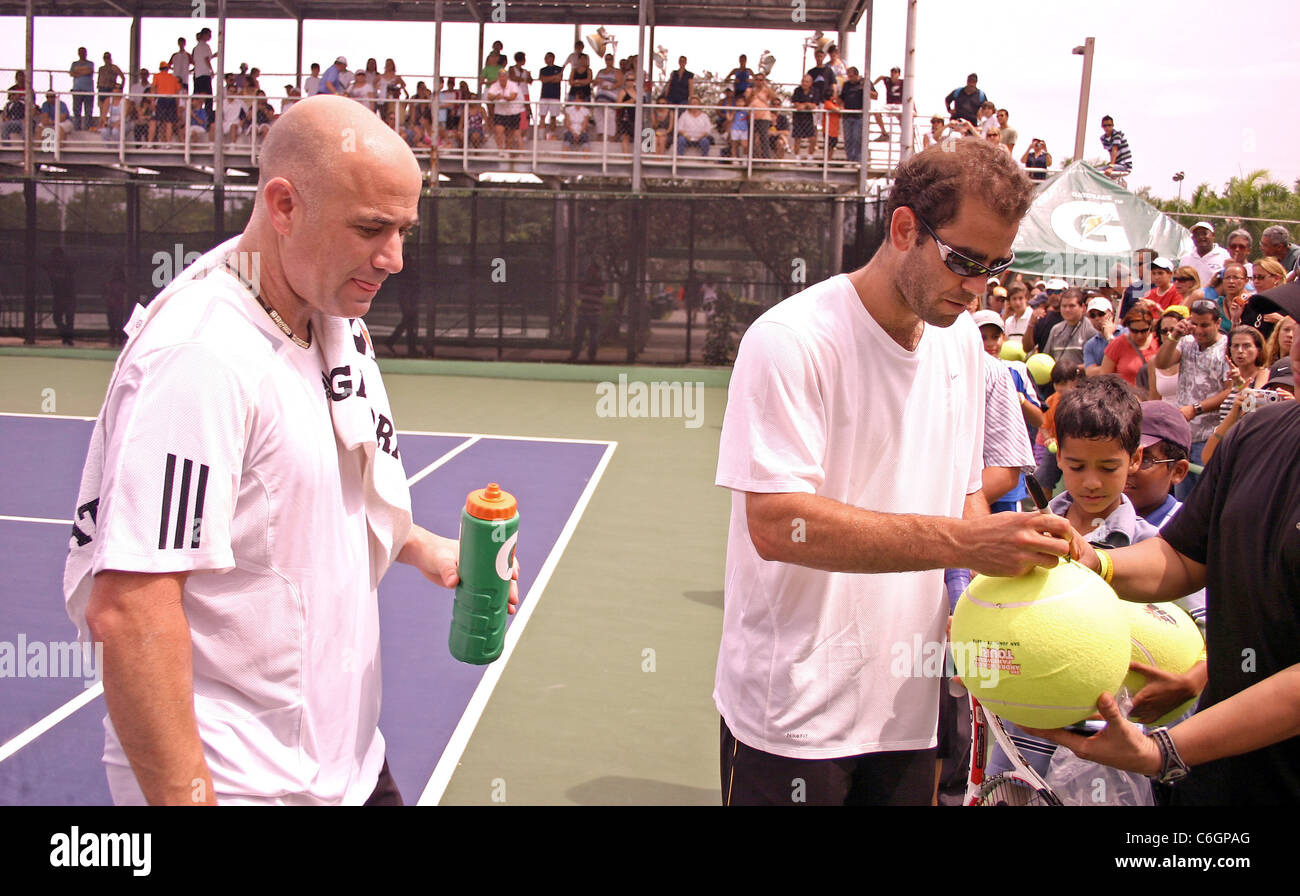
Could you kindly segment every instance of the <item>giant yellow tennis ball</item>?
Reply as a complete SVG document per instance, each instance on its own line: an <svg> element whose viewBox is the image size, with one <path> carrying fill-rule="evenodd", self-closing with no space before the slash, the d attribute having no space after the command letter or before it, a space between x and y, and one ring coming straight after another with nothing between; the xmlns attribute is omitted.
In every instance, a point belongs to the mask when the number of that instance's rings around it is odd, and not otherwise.
<svg viewBox="0 0 1300 896"><path fill-rule="evenodd" d="M1051 375L1055 365L1055 359L1050 355L1040 352L1030 356L1026 362L1027 367L1035 382L1040 386L1048 384L1051 380Z"/></svg>
<svg viewBox="0 0 1300 896"><path fill-rule="evenodd" d="M1130 662L1138 662L1182 675L1199 661L1205 643L1196 624L1182 608L1172 603L1150 604L1144 605L1126 601L1120 601L1129 622L1131 646ZM1163 725L1181 718L1196 702L1194 697L1157 720L1156 724ZM1140 672L1130 672L1124 679L1124 686L1134 695L1146 684L1146 678Z"/></svg>
<svg viewBox="0 0 1300 896"><path fill-rule="evenodd" d="M1018 341L1005 341L999 351L999 357L1005 361L1025 361L1026 357L1022 344Z"/></svg>
<svg viewBox="0 0 1300 896"><path fill-rule="evenodd" d="M1048 729L1072 724L1094 715L1099 694L1116 692L1127 673L1130 652L1128 619L1111 587L1089 569L1073 561L1063 561L1052 569L1037 568L1015 579L976 575L956 606L951 627L952 652L958 673L966 685L989 710L1017 724Z"/></svg>

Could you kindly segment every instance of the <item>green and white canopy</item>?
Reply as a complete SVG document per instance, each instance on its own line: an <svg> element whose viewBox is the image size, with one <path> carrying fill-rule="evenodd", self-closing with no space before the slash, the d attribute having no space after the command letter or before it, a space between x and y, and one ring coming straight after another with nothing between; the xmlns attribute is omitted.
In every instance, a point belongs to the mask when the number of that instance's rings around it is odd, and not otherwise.
<svg viewBox="0 0 1300 896"><path fill-rule="evenodd" d="M1154 248L1158 255L1176 259L1192 249L1190 231L1133 193L1127 191L1084 162L1076 162L1044 182L1021 226L1013 246L1017 258L1012 269L1046 279L1060 277L1075 285L1106 282L1116 261L1133 270L1133 252L1143 248Z"/></svg>

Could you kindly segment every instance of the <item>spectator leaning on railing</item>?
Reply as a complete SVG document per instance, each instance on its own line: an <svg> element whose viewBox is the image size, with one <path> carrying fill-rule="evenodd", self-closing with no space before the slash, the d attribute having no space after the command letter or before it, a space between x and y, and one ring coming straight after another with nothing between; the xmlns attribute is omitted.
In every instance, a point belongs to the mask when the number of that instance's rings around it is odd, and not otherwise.
<svg viewBox="0 0 1300 896"><path fill-rule="evenodd" d="M865 85L856 67L848 67L846 79L841 88L840 98L843 105L842 127L844 139L845 158L849 161L860 161L861 155L863 128L863 100Z"/></svg>

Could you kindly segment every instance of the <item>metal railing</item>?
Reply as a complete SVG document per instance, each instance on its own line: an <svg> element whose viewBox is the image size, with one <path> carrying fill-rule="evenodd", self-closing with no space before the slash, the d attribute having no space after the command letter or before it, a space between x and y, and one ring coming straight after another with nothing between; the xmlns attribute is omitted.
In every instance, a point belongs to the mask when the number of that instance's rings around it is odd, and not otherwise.
<svg viewBox="0 0 1300 896"><path fill-rule="evenodd" d="M860 110L796 110L789 106L749 107L644 103L641 165L660 175L695 177L710 169L748 177L797 174L824 182L845 180L859 165L846 155L845 126L853 117L861 120L859 150L873 177L889 177L902 158L898 112L873 108L864 115ZM502 163L516 173L599 167L601 174L623 174L634 155L628 122L635 104L593 101L521 100L515 103L529 132L515 147L509 133L495 131L492 102L476 98L451 100L431 97L375 99L374 106L424 160L436 156L437 164L470 172ZM175 121L158 118L155 104L166 96L113 93L95 136L55 124L36 107L34 146L39 161L93 163L107 151L119 165L173 161L194 168L212 164L214 124L194 120L194 103L207 100L207 95L176 94ZM234 163L256 165L263 133L278 117L268 97L239 96L243 113L234 139L230 139L231 122L223 121L225 152ZM709 153L682 151L680 125L683 114L695 109L709 118ZM795 115L808 114L813 120L812 153L802 158L791 153ZM569 109L588 109L585 144L571 148L563 139ZM5 121L0 152L22 148L22 134ZM758 144L754 112L768 115L767 145ZM735 114L746 113L743 141L730 140ZM54 91L55 117L62 118L69 92ZM877 115L885 122L888 141L871 139ZM547 126L541 113L559 105L565 114ZM482 130L471 129L471 112L476 109L482 114ZM838 123L839 144L832 150L828 136ZM265 124L258 124L258 103L266 103ZM918 127L912 147L921 149L923 133ZM149 102L150 117L141 115L141 99ZM788 129L776 129L780 117L788 119ZM716 124L720 116L726 119L721 131ZM666 117L666 127L655 126ZM1049 176L1060 168L1046 169Z"/></svg>

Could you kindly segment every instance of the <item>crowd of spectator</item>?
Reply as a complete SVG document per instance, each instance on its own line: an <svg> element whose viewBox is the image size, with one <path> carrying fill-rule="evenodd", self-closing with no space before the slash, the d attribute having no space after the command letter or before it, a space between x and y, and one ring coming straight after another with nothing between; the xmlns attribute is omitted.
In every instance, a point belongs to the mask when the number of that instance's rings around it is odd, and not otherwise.
<svg viewBox="0 0 1300 896"><path fill-rule="evenodd" d="M509 56L500 40L485 55L476 83L446 77L445 83L418 81L412 91L390 57L381 70L375 57L353 71L342 54L323 70L314 62L301 85L287 83L277 111L260 83L261 71L242 62L237 73L225 75L224 92L213 92L214 62L210 28L201 29L192 47L178 37L176 50L152 72L144 66L134 76L123 72L106 52L98 69L82 47L69 69L72 107L51 91L37 111L38 135L56 127L64 137L80 131L99 132L107 142L125 138L137 144L213 140L216 102L222 96L222 137L227 143L263 134L299 98L322 93L351 97L373 111L416 148L522 149L524 137L556 141L562 149L587 151L604 142L630 153L635 119L635 55L619 59L607 52L598 71L581 40L562 63L549 51L535 78L522 51ZM770 81L771 56L754 70L744 54L721 80L722 96L707 104L685 55L661 83L654 83L647 68L641 91L645 122L654 136L646 151L742 159L826 158L856 162L862 159L864 141L899 140L904 85L900 67L869 80L831 45L814 50L813 64L790 91ZM946 116L933 116L920 148L958 138L987 139L1014 156L1020 137L1008 109L992 103L973 74L944 98ZM1108 115L1102 121L1107 174L1121 182L1133 165L1127 140ZM22 135L24 73L17 72L3 115L3 140ZM1035 135L1017 158L1034 179L1043 180L1054 161L1045 140ZM863 114L865 95L874 103L869 117Z"/></svg>
<svg viewBox="0 0 1300 896"><path fill-rule="evenodd" d="M1298 329L1296 320L1259 294L1300 277L1300 254L1285 226L1273 225L1264 232L1259 253L1252 261L1253 239L1248 230L1236 229L1227 236L1227 249L1216 242L1214 225L1204 220L1192 225L1193 248L1180 258L1168 258L1147 247L1134 253L1131 266L1116 264L1106 285L1095 288L1076 287L1059 278L1030 282L1020 273L992 279L979 306L995 316L985 318L986 340L996 336L1004 358L1021 360L1038 352L1053 358L1052 381L1043 385L1043 399L1080 378L1114 374L1128 384L1141 399L1173 404L1189 424L1188 472L1176 485L1176 496L1182 500L1197 481L1196 471L1230 427L1261 402L1292 399L1294 386L1288 357ZM1060 476L1051 447L1050 412L1037 440L1038 478L1049 486Z"/></svg>

